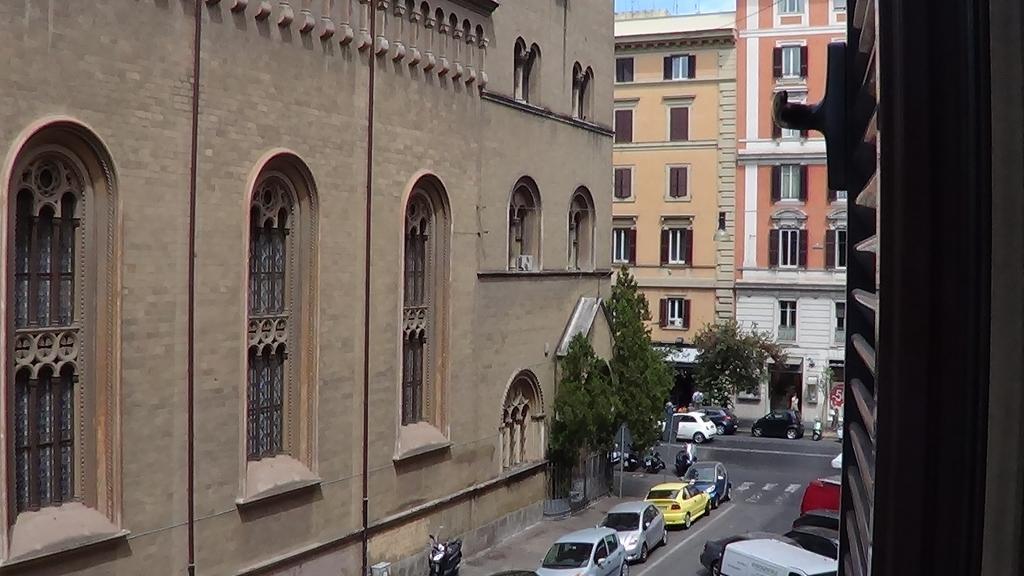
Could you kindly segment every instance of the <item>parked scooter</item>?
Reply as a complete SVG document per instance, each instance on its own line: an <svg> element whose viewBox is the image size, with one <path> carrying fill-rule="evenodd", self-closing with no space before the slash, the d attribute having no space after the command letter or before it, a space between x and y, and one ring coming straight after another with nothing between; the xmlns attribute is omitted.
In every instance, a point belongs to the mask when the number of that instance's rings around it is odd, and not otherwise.
<svg viewBox="0 0 1024 576"><path fill-rule="evenodd" d="M462 543L461 539L457 539L446 542L440 542L432 535L430 535L430 546L428 562L430 576L457 576L462 557Z"/></svg>
<svg viewBox="0 0 1024 576"><path fill-rule="evenodd" d="M639 454L630 446L628 451L623 452L622 456L623 470L630 472L638 470L642 464Z"/></svg>
<svg viewBox="0 0 1024 576"><path fill-rule="evenodd" d="M812 439L815 441L821 440L822 436L822 423L820 419L816 418L813 426Z"/></svg>
<svg viewBox="0 0 1024 576"><path fill-rule="evenodd" d="M646 472L652 474L657 473L666 468L666 466L659 453L654 450L650 450L644 459L644 468Z"/></svg>

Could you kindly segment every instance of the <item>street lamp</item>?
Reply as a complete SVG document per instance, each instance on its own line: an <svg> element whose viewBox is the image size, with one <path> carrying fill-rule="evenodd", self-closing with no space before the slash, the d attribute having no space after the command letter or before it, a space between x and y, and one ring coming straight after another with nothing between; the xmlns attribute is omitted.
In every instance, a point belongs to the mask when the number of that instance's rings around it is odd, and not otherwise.
<svg viewBox="0 0 1024 576"><path fill-rule="evenodd" d="M724 211L719 213L718 227L714 234L714 242L720 242L728 240L730 236L726 229L726 214Z"/></svg>

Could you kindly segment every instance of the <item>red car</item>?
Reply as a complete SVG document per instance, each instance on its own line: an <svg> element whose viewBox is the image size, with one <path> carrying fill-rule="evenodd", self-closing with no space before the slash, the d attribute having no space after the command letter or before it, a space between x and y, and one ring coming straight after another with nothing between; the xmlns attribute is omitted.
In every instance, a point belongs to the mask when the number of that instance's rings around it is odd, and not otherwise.
<svg viewBox="0 0 1024 576"><path fill-rule="evenodd" d="M813 510L823 510L840 511L841 480L839 476L833 477L816 479L810 482L805 490L801 504L800 511L801 515Z"/></svg>

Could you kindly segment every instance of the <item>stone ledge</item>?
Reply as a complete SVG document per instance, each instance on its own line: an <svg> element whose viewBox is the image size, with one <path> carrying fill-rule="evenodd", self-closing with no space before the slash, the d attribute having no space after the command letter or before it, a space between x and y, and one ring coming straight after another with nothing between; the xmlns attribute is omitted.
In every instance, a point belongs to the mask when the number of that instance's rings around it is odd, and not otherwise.
<svg viewBox="0 0 1024 576"><path fill-rule="evenodd" d="M280 455L269 458L247 462L246 472L245 495L235 500L236 506L243 507L275 497L320 485L321 480L301 462L287 455Z"/></svg>
<svg viewBox="0 0 1024 576"><path fill-rule="evenodd" d="M419 422L402 426L399 431L398 439L392 461L397 462L436 451L446 450L451 446L451 442L443 432L428 422Z"/></svg>
<svg viewBox="0 0 1024 576"><path fill-rule="evenodd" d="M11 531L9 555L0 563L0 567L6 567L116 540L127 539L129 531L118 528L103 514L78 502L72 502L57 506L45 508L37 511L24 512L19 515Z"/></svg>

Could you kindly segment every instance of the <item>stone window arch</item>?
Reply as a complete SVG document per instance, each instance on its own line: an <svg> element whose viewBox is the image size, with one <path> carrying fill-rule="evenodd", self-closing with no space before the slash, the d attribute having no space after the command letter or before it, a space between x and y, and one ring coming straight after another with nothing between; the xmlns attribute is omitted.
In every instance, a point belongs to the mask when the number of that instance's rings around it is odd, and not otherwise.
<svg viewBox="0 0 1024 576"><path fill-rule="evenodd" d="M773 227L779 229L802 229L806 227L807 216L803 211L795 209L783 209L775 212L771 215L771 219Z"/></svg>
<svg viewBox="0 0 1024 576"><path fill-rule="evenodd" d="M573 68L572 89L572 113L573 117L583 120L587 120L591 117L592 101L591 89L593 76L593 71L591 67L583 69L579 62L576 62Z"/></svg>
<svg viewBox="0 0 1024 576"><path fill-rule="evenodd" d="M568 217L568 270L592 270L594 265L593 242L595 218L593 201L589 191L584 187L579 187L573 195L569 208Z"/></svg>
<svg viewBox="0 0 1024 576"><path fill-rule="evenodd" d="M119 445L117 312L117 193L112 161L96 136L72 122L51 123L28 137L15 158L4 193L8 222L12 223L4 276L7 297L4 337L5 424L10 432L4 448L9 472L4 505L11 528L3 557L13 560L43 546L108 537L118 532L120 490ZM54 531L31 528L35 522L54 515L68 530Z"/></svg>
<svg viewBox="0 0 1024 576"><path fill-rule="evenodd" d="M541 203L539 190L534 180L528 176L523 176L515 185L510 199L509 208L508 237L509 269L525 271L538 270L540 266L541 244Z"/></svg>
<svg viewBox="0 0 1024 576"><path fill-rule="evenodd" d="M847 209L838 209L829 213L826 218L828 228L834 230L844 230L847 226Z"/></svg>
<svg viewBox="0 0 1024 576"><path fill-rule="evenodd" d="M514 64L514 98L525 102L536 103L540 92L540 66L541 52L539 46L535 43L528 47L525 41L520 37L515 41Z"/></svg>
<svg viewBox="0 0 1024 576"><path fill-rule="evenodd" d="M254 497L262 488L277 482L265 475L289 466L301 475L311 475L314 468L316 336L314 330L317 301L317 198L313 179L306 165L294 155L283 153L273 157L262 166L249 197L247 285L247 355L245 399L245 451L247 463L246 497Z"/></svg>
<svg viewBox="0 0 1024 576"><path fill-rule="evenodd" d="M446 375L447 317L449 282L449 249L451 222L447 195L443 186L436 178L429 176L420 179L414 186L405 206L403 236L401 372L401 425L405 426L426 423L439 430L444 430L446 419L444 408Z"/></svg>
<svg viewBox="0 0 1024 576"><path fill-rule="evenodd" d="M545 417L542 393L536 376L530 370L523 370L513 378L507 389L503 400L501 418L499 428L501 464L503 470L543 459L546 441Z"/></svg>

